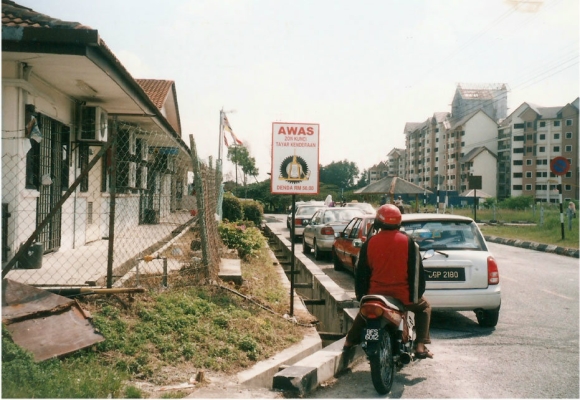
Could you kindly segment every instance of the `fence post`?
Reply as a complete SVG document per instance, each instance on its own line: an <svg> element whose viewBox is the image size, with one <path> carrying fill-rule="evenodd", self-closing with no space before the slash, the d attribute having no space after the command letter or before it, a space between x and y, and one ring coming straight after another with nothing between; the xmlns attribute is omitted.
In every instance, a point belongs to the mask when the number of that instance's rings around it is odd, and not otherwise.
<svg viewBox="0 0 580 400"><path fill-rule="evenodd" d="M190 135L190 140L191 156L194 173L194 184L197 193L196 197L199 217L198 219L200 226L200 234L202 246L202 260L209 273L209 251L207 230L206 221L205 196L201 173L201 169L197 153L195 142L193 135Z"/></svg>
<svg viewBox="0 0 580 400"><path fill-rule="evenodd" d="M117 142L116 144L117 132L117 116L113 117L111 144L111 163L111 176L110 195L109 226L107 264L107 288L112 288L113 269L114 257L115 224L116 201L117 175L116 158Z"/></svg>

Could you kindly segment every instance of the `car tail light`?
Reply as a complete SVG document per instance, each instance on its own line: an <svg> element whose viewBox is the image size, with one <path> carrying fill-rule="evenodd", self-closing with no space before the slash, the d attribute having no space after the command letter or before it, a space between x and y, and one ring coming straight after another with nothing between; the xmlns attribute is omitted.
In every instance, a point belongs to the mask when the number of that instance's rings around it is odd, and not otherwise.
<svg viewBox="0 0 580 400"><path fill-rule="evenodd" d="M324 235L330 235L334 236L334 231L332 227L323 227L321 230L321 234Z"/></svg>
<svg viewBox="0 0 580 400"><path fill-rule="evenodd" d="M361 307L360 312L363 316L364 317L368 319L374 319L378 318L382 316L384 311L383 308L378 305L374 303L366 303Z"/></svg>
<svg viewBox="0 0 580 400"><path fill-rule="evenodd" d="M302 224L302 219L297 219L299 218L295 219L295 225L297 226Z"/></svg>
<svg viewBox="0 0 580 400"><path fill-rule="evenodd" d="M497 264L495 260L491 255L487 259L488 281L488 285L495 285L499 284L499 273Z"/></svg>

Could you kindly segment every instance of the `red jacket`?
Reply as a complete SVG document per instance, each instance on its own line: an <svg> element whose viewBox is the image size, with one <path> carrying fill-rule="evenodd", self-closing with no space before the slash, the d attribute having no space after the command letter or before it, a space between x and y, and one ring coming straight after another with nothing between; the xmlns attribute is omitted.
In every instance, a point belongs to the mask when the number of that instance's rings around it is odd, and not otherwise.
<svg viewBox="0 0 580 400"><path fill-rule="evenodd" d="M406 304L416 303L423 294L425 289L424 272L420 254L414 241L407 235L397 230L382 230L365 242L361 250L356 270L355 283L355 290L358 301L365 294L380 294L394 297Z"/></svg>

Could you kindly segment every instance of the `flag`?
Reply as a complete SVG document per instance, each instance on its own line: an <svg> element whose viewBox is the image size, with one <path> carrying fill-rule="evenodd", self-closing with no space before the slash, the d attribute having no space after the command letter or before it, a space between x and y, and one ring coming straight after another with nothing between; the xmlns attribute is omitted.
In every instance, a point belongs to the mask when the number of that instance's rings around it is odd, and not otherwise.
<svg viewBox="0 0 580 400"><path fill-rule="evenodd" d="M227 118L226 114L224 112L223 117L223 123L222 123L224 131L228 131L230 133L233 140L233 143L239 145L243 145L243 143L234 133L231 127ZM226 143L226 146L230 147L229 146L227 142L226 136L224 133L224 139Z"/></svg>
<svg viewBox="0 0 580 400"><path fill-rule="evenodd" d="M229 148L229 144L226 136L224 133L224 142L227 148L228 146Z"/></svg>

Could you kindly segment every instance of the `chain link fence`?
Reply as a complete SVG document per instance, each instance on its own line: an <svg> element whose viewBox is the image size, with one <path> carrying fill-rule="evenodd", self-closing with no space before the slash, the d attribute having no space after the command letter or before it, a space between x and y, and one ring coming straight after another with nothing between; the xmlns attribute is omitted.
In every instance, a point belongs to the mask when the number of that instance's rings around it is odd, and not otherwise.
<svg viewBox="0 0 580 400"><path fill-rule="evenodd" d="M179 139L168 134L147 130L132 124L114 119L109 121L109 138L94 138L94 115L83 119L88 125L71 128L47 117L31 113L27 115L27 132L3 133L2 180L2 250L3 278L39 287L62 288L96 288L165 286L186 280L192 283L217 278L222 247L217 230L216 210L221 183L220 169L201 162L197 157L194 139L190 137L191 150Z"/></svg>

